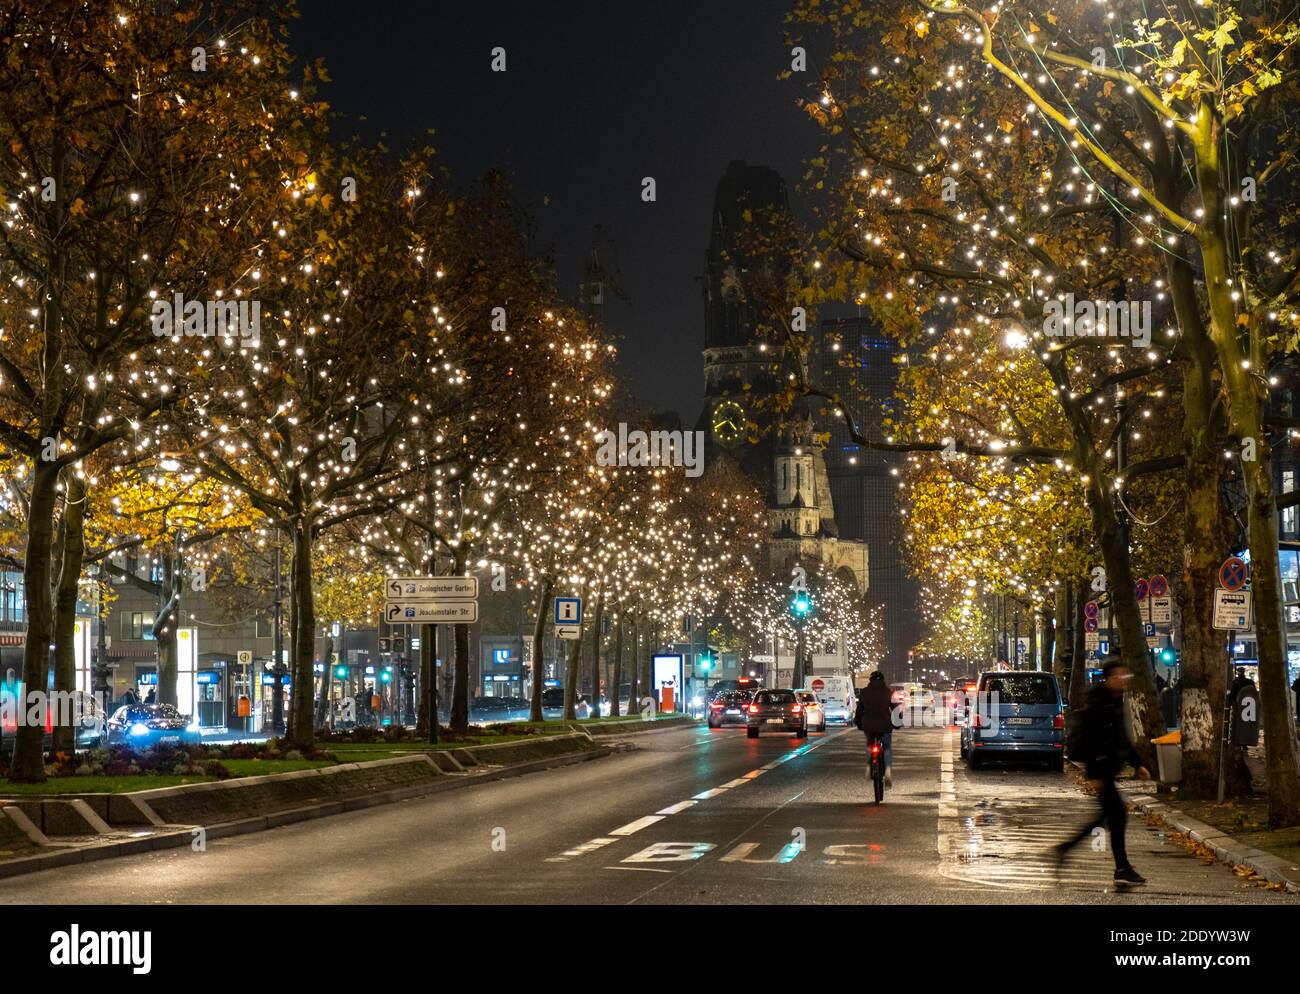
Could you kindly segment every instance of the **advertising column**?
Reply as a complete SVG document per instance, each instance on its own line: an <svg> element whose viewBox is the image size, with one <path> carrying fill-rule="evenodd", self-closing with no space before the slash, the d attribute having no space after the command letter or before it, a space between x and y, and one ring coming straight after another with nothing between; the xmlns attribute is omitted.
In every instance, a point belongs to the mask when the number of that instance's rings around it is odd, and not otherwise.
<svg viewBox="0 0 1300 994"><path fill-rule="evenodd" d="M197 628L182 628L177 631L177 710L184 715L197 716Z"/></svg>

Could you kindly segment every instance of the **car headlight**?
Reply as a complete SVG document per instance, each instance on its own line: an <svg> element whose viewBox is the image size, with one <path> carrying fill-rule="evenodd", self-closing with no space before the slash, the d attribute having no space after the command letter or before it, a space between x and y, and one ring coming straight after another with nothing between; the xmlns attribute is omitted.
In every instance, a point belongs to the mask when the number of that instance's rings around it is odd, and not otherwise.
<svg viewBox="0 0 1300 994"><path fill-rule="evenodd" d="M700 697L694 697L691 704L695 707L699 707L702 705L702 701Z"/></svg>
<svg viewBox="0 0 1300 994"><path fill-rule="evenodd" d="M138 722L130 726L130 734L134 736L140 736L147 735L150 730L146 724Z"/></svg>

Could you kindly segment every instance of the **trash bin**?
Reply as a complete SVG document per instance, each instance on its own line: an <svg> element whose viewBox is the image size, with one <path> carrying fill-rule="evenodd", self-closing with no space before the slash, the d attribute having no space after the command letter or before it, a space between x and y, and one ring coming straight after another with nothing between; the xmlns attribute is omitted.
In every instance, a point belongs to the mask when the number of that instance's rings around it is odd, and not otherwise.
<svg viewBox="0 0 1300 994"><path fill-rule="evenodd" d="M1181 781L1181 731L1176 731L1151 740L1156 750L1158 780L1163 783L1177 783Z"/></svg>

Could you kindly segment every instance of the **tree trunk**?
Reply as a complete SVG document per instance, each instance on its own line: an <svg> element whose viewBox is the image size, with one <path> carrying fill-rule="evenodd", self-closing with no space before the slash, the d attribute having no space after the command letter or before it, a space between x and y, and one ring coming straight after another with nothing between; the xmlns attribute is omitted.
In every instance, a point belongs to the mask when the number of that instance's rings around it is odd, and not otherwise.
<svg viewBox="0 0 1300 994"><path fill-rule="evenodd" d="M84 555L84 528L86 501L85 482L78 477L70 466L65 474L65 492L61 565L55 597L54 662L54 691L70 696L76 688L74 634L78 586ZM70 754L75 751L76 728L74 723L59 719L68 717L68 713L56 708L54 715L52 751Z"/></svg>
<svg viewBox="0 0 1300 994"><path fill-rule="evenodd" d="M463 734L468 728L469 638L469 629L467 624L454 624L455 680L453 691L453 704L450 719L450 729Z"/></svg>
<svg viewBox="0 0 1300 994"><path fill-rule="evenodd" d="M1056 593L1053 615L1054 625L1049 629L1052 648L1051 671L1055 674L1059 685L1068 696L1068 677L1070 666L1073 660L1073 624L1072 581L1064 580Z"/></svg>
<svg viewBox="0 0 1300 994"><path fill-rule="evenodd" d="M437 679L436 654L436 625L426 623L419 626L421 643L420 662L420 681L421 701L417 712L416 735L417 739L428 739L431 727L430 717L436 715Z"/></svg>
<svg viewBox="0 0 1300 994"><path fill-rule="evenodd" d="M452 701L449 726L454 732L463 733L468 729L469 673L468 628L465 624L454 625L454 681L452 691ZM464 550L459 548L453 560L452 575L459 577L465 575L466 556Z"/></svg>
<svg viewBox="0 0 1300 994"><path fill-rule="evenodd" d="M1182 771L1180 796L1198 799L1216 798L1223 727L1223 704L1227 690L1229 665L1224 634L1212 627L1213 600L1218 568L1228 541L1220 495L1222 457L1214 438L1196 440L1189 446L1186 480L1182 590L1182 657L1180 666ZM1226 796L1236 796L1250 791L1250 775L1237 755L1226 770Z"/></svg>
<svg viewBox="0 0 1300 994"><path fill-rule="evenodd" d="M573 721L576 717L577 686L579 677L579 670L581 638L571 640L565 671L563 720Z"/></svg>
<svg viewBox="0 0 1300 994"><path fill-rule="evenodd" d="M620 717L620 704L622 672L623 638L623 612L619 611L614 636L614 651L610 684L611 716L615 718ZM630 693L629 698L629 707L632 707L632 698Z"/></svg>
<svg viewBox="0 0 1300 994"><path fill-rule="evenodd" d="M157 664L156 703L176 706L178 699L178 631L181 622L182 570L178 554L168 556L165 561L164 585L161 590L160 612L166 610L170 604L171 619L156 636Z"/></svg>
<svg viewBox="0 0 1300 994"><path fill-rule="evenodd" d="M16 731L12 765L9 779L13 782L39 783L45 780L43 746L43 724L26 722L27 694L36 691L45 695L50 668L50 643L53 635L54 619L51 592L51 548L53 537L53 512L56 500L59 471L53 464L37 460L35 464L28 513L28 538L24 563L24 592L28 623L23 657L22 692L17 705L24 713Z"/></svg>
<svg viewBox="0 0 1300 994"><path fill-rule="evenodd" d="M1135 727L1129 730L1136 750L1144 765L1151 769L1155 760L1151 739L1161 736L1166 731L1156 697L1153 675L1140 611L1138 606L1126 531L1118 521L1111 495L1094 472L1085 489L1096 542L1102 554L1106 575L1106 589L1110 594L1112 616L1118 629L1119 655L1132 676L1129 697Z"/></svg>
<svg viewBox="0 0 1300 994"><path fill-rule="evenodd" d="M293 607L292 683L293 697L293 725L289 739L293 746L308 755L314 750L315 744L313 715L314 697L311 691L314 681L313 664L314 660L315 624L313 577L311 558L313 546L310 521L301 516L294 522L293 541L293 565L290 596Z"/></svg>
<svg viewBox="0 0 1300 994"><path fill-rule="evenodd" d="M554 580L549 576L545 576L540 589L534 629L532 637L532 672L533 680L530 704L530 721L539 722L543 720L543 698L545 669L543 656L544 628Z"/></svg>

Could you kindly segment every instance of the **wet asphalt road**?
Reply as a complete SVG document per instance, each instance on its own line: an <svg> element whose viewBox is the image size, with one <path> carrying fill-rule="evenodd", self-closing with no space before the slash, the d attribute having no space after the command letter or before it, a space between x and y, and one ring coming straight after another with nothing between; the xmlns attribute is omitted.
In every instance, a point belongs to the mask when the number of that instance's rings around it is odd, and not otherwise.
<svg viewBox="0 0 1300 994"><path fill-rule="evenodd" d="M1169 841L1137 815L1130 815L1129 855L1150 882L1145 887L1115 892L1108 852L1076 848L1059 880L1046 850L1089 816L1095 803L1069 777L1038 767L995 767L970 773L958 758L956 729L905 729L895 733L895 783L881 807L869 803L861 734L850 728L799 740L780 734L749 741L742 729L692 729L639 736L636 750L532 775L213 842L204 853L175 849L62 868L0 882L0 903L116 903L845 903L1296 904L1300 899L1243 881L1224 865L1208 865Z"/></svg>

